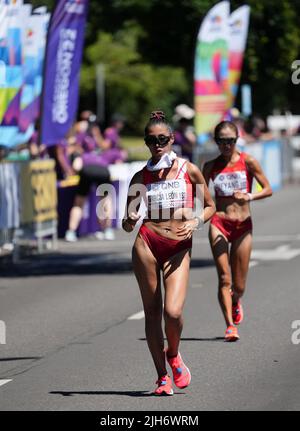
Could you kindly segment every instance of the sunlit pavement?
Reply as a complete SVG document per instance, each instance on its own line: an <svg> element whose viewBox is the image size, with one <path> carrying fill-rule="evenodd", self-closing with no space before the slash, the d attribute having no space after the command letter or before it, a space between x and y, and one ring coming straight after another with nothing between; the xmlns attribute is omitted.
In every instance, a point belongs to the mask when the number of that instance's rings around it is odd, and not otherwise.
<svg viewBox="0 0 300 431"><path fill-rule="evenodd" d="M131 248L135 235L118 232L116 241L99 241L92 238L83 239L73 245L59 240L59 252L25 259L16 265L0 262L0 320L5 323L5 344L0 344L0 410L95 410L102 411L125 410L197 411L206 410L295 410L300 408L300 379L299 358L300 346L293 322L300 321L299 267L300 263L300 230L299 226L300 200L299 186L294 185L278 192L269 200L253 203L254 233L253 251L246 295L244 299L245 319L239 329L241 339L238 343L226 344L223 339L225 329L216 294L217 279L207 240L207 227L195 235L188 297L185 308L185 323L180 352L192 371L192 384L182 391L175 388L175 396L166 398L155 398L149 393L154 389L156 376L144 336L144 321L137 283L132 273Z"/></svg>

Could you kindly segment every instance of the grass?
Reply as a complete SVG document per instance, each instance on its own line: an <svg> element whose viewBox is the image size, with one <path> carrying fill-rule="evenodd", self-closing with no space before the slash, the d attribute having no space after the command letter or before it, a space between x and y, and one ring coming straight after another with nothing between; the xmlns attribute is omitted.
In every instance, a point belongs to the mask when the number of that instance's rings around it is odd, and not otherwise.
<svg viewBox="0 0 300 431"><path fill-rule="evenodd" d="M121 138L121 143L122 147L128 151L129 159L129 161L137 161L148 160L149 158L149 151L145 145L145 144L142 137L125 136Z"/></svg>

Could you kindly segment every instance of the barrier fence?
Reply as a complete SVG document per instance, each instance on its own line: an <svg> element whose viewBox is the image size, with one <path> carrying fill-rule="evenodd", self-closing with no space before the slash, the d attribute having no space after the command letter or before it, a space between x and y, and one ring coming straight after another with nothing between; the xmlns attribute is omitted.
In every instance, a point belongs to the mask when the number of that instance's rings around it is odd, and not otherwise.
<svg viewBox="0 0 300 431"><path fill-rule="evenodd" d="M23 242L36 241L38 245L38 250L42 251L44 238L51 239L53 248L55 248L57 236L63 237L68 226L69 215L77 188L78 178L57 183L55 172L55 162L50 159L18 162L0 162L0 247L6 242L13 242L16 256L19 247ZM274 191L279 190L282 186L283 182L292 176L292 152L288 151L284 141L271 141L262 143L258 142L247 146L242 150L253 155L260 163L269 180ZM119 228L121 224L129 182L134 174L144 166L146 162L134 162L110 166L111 177L117 193L118 206L112 227ZM99 226L96 213L96 207L99 199L96 195L96 188L93 188L87 200L83 213L83 217L78 230L79 236L91 234L99 230ZM218 154L216 149L212 146L212 150L204 150L200 148L197 155L197 163L201 168L204 162L213 158Z"/></svg>

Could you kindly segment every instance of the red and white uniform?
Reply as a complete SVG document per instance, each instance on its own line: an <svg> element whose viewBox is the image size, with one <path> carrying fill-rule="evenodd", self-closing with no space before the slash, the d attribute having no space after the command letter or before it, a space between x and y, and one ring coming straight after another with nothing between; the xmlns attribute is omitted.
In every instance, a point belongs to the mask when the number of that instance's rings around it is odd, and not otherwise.
<svg viewBox="0 0 300 431"><path fill-rule="evenodd" d="M178 169L174 179L168 180L154 180L152 172L148 170L146 165L143 171L143 182L147 189L146 196L144 197L148 211L148 219L151 219L151 215L155 215L155 209L159 214L161 210L181 208L193 208L194 201L193 194L193 185L187 171L187 161L177 157ZM175 240L164 237L154 232L143 223L138 233L147 244L160 267L162 268L165 262L173 256L182 251L191 249L192 245L192 238L185 240Z"/></svg>
<svg viewBox="0 0 300 431"><path fill-rule="evenodd" d="M213 182L215 191L216 198L221 197L231 197L235 192L239 191L245 193L250 193L252 189L253 175L249 171L246 164L245 157L245 153L241 153L240 158L233 166L229 167L222 167L222 161L216 161L211 171L210 177Z"/></svg>
<svg viewBox="0 0 300 431"><path fill-rule="evenodd" d="M153 210L177 208L193 208L194 203L193 194L193 185L187 171L187 160L177 157L178 169L174 179L158 180L159 181L153 179L153 173L145 167L143 171L143 182L147 189L146 198L146 204L149 212L154 211Z"/></svg>
<svg viewBox="0 0 300 431"><path fill-rule="evenodd" d="M216 161L213 166L211 171L210 178L213 182L215 191L216 198L228 198L233 196L234 192L250 193L252 189L253 176L248 170L245 159L245 153L241 153L238 161L232 167L223 167L221 161ZM253 226L251 217L249 216L246 220L242 221L225 218L215 214L211 220L211 224L218 228L230 243L238 239L247 232L252 232Z"/></svg>

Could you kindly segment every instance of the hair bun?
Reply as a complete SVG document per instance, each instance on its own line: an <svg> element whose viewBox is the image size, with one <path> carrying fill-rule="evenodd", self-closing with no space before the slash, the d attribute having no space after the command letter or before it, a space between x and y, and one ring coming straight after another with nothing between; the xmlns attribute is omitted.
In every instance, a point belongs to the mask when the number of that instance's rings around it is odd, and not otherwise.
<svg viewBox="0 0 300 431"><path fill-rule="evenodd" d="M152 111L150 115L150 120L163 120L163 122L166 118L165 113L162 111Z"/></svg>

